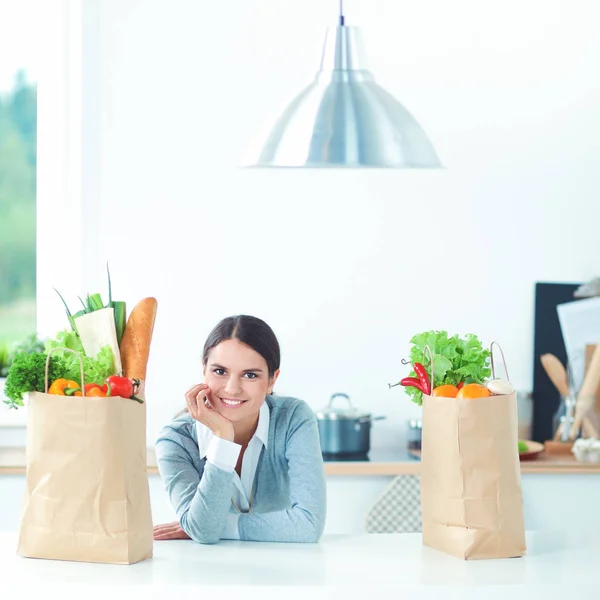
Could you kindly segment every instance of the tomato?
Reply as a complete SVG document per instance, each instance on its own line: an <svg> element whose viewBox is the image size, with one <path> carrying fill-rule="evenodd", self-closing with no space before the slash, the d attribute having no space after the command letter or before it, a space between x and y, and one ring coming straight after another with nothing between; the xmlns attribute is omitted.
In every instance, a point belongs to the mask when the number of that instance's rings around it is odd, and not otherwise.
<svg viewBox="0 0 600 600"><path fill-rule="evenodd" d="M117 396L128 399L132 397L134 392L134 383L129 379L125 377L114 376L107 377L106 382L110 391L110 396Z"/></svg>

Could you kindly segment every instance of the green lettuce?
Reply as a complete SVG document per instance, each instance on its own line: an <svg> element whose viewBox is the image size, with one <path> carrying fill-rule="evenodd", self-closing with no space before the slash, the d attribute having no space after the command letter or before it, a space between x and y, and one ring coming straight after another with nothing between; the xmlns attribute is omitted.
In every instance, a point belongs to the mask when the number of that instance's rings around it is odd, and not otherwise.
<svg viewBox="0 0 600 600"><path fill-rule="evenodd" d="M423 364L429 373L431 372L429 353L424 354L425 347L429 345L434 357L434 386L446 384L457 385L461 382L467 383L471 382L482 383L491 376L490 359L490 349L484 349L480 340L473 334L466 334L463 338L457 334L449 338L447 331L428 331L414 336L410 341L412 345L410 352L410 362L413 366L417 362ZM422 405L422 392L415 387L406 387L406 392L416 404ZM409 376L417 377L413 368Z"/></svg>
<svg viewBox="0 0 600 600"><path fill-rule="evenodd" d="M58 334L55 340L46 340L46 351L56 348L68 348L79 353L83 360L85 383L94 383L102 385L109 376L116 374L115 360L112 350L108 345L102 348L95 358L86 355L79 335L75 331L62 330ZM58 350L51 356L60 356L65 374L62 377L76 381L81 384L80 363L78 356L72 353Z"/></svg>

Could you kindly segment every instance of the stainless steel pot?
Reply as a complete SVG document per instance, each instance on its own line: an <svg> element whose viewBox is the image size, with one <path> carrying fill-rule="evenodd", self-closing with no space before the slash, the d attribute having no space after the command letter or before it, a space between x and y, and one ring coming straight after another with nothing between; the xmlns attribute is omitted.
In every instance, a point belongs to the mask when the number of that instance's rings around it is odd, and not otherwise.
<svg viewBox="0 0 600 600"><path fill-rule="evenodd" d="M353 406L348 395L343 393L335 393L331 397L326 407L316 413L322 452L324 456L341 457L366 456L370 450L370 438L371 422L383 419L386 417L372 417L370 413L362 412ZM335 398L344 398L349 406L343 408L332 406Z"/></svg>

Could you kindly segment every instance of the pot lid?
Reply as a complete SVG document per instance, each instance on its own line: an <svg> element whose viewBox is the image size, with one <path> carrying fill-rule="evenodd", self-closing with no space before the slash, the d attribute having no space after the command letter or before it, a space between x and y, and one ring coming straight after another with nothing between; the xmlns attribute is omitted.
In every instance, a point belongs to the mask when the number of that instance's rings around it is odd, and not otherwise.
<svg viewBox="0 0 600 600"><path fill-rule="evenodd" d="M322 420L351 419L357 419L370 417L370 414L360 410L353 405L348 395L343 393L334 393L331 397L326 407L316 412L317 418ZM339 397L344 398L347 402L347 406L333 406L333 401Z"/></svg>

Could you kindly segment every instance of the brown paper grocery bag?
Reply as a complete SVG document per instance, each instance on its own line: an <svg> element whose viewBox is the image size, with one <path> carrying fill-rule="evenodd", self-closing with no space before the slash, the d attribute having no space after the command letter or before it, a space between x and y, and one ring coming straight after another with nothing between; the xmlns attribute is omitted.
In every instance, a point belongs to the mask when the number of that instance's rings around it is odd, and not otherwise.
<svg viewBox="0 0 600 600"><path fill-rule="evenodd" d="M35 392L29 394L27 433L27 466L26 483L17 553L24 557L120 564L131 564L151 557L153 553L153 530L146 464L146 404L118 397L68 397Z"/></svg>
<svg viewBox="0 0 600 600"><path fill-rule="evenodd" d="M421 495L423 544L463 559L484 559L518 557L523 556L526 550L523 506L518 447L518 427L516 393L476 399L452 399L423 395Z"/></svg>

